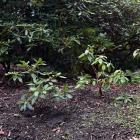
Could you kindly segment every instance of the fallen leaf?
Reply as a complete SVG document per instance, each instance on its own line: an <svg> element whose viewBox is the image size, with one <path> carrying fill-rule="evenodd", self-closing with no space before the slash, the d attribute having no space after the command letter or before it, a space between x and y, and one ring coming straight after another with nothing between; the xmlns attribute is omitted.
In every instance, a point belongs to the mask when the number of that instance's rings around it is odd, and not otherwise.
<svg viewBox="0 0 140 140"><path fill-rule="evenodd" d="M9 131L8 136L9 138L11 135L11 131Z"/></svg>
<svg viewBox="0 0 140 140"><path fill-rule="evenodd" d="M12 116L16 117L20 117L20 114L15 114Z"/></svg>
<svg viewBox="0 0 140 140"><path fill-rule="evenodd" d="M1 128L0 133L0 135L4 135L5 134L3 130Z"/></svg>
<svg viewBox="0 0 140 140"><path fill-rule="evenodd" d="M56 133L57 134L59 134L61 132L61 128L59 127L52 130L52 131Z"/></svg>
<svg viewBox="0 0 140 140"><path fill-rule="evenodd" d="M131 140L140 140L140 138L133 137L132 139L128 139Z"/></svg>

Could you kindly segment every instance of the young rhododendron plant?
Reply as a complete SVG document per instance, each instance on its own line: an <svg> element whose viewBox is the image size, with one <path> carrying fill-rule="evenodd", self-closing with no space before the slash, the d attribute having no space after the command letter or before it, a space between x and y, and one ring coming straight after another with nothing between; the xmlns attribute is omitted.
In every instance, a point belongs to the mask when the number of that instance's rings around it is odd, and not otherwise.
<svg viewBox="0 0 140 140"><path fill-rule="evenodd" d="M32 81L28 84L27 85L29 88L29 90L22 96L20 101L19 102L20 109L21 111L25 111L27 109L33 110L34 108L34 104L36 104L38 100L42 98L42 99L46 99L50 96L52 97L50 98L58 101L72 98L72 96L67 92L69 92L68 90L68 86L66 85L63 86L63 88L60 88L60 87L56 85L56 80L50 77L46 79L40 78L35 75L32 75Z"/></svg>
<svg viewBox="0 0 140 140"><path fill-rule="evenodd" d="M38 60L34 59L34 63L30 65L30 62L21 61L20 65L19 63L18 66L18 67L22 68L23 71L21 72L10 72L7 74L5 75L11 76L11 78L15 81L23 82L22 78L24 77L24 78L28 77L30 80L30 81L27 85L28 89L25 94L21 97L21 99L18 103L21 111L24 111L28 109L33 110L35 105L39 99L47 99L48 97L52 97L50 98L58 101L72 98L68 85L65 84L64 86L60 87L57 80L59 78L66 78L60 75L62 74L57 72L47 70L46 67L44 67L46 65L44 61L40 58ZM44 71L43 66L45 69Z"/></svg>
<svg viewBox="0 0 140 140"><path fill-rule="evenodd" d="M84 53L79 56L79 59L83 62L89 65L91 65L93 73L93 75L90 75L86 74L79 77L79 82L78 80L76 88L82 88L86 85L88 84L97 85L99 91L98 91L100 96L103 96L103 90L105 90L109 89L111 84L117 84L121 85L127 83L129 81L125 74L122 70L117 70L114 72L112 72L114 68L114 67L111 62L109 62L107 61L107 57L103 55L95 55L93 51L93 48L90 47L86 49Z"/></svg>

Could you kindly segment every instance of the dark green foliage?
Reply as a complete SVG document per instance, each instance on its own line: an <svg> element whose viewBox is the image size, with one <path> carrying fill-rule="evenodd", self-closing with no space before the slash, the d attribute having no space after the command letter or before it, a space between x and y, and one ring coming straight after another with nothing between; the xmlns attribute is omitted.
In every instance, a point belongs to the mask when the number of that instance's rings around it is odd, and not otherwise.
<svg viewBox="0 0 140 140"><path fill-rule="evenodd" d="M132 59L132 55L133 51L139 47L140 43L140 30L139 26L140 22L140 16L139 3L129 0L118 1L110 0L112 1L106 0L102 1L98 0L92 1L80 0L76 1L70 0L57 0L53 1L47 0L48 1L43 0L21 1L3 0L5 1L1 1L0 12L1 23L0 32L1 32L0 36L1 40L0 41L8 44L8 53L16 58L11 58L17 61L17 58L30 59L32 56L37 57L41 57L43 58L52 65L62 70L61 67L65 67L65 71L69 70L75 73L75 69L78 69L79 65L76 68L77 63L77 57L86 49L88 45L92 45L96 46L96 52L103 54L109 57L117 67L128 68L136 68L133 65L134 60ZM45 32L42 30L45 29Z"/></svg>

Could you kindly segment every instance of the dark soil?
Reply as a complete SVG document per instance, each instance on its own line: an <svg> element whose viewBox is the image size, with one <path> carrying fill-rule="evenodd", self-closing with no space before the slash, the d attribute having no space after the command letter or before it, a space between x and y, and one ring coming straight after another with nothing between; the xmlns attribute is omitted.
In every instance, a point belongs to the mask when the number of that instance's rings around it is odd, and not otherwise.
<svg viewBox="0 0 140 140"><path fill-rule="evenodd" d="M140 88L139 86L127 86L126 89L122 89L114 87L113 86L110 92L105 94L105 97L100 98L96 94L96 88L88 88L83 91L76 91L73 97L70 101L52 104L48 104L48 102L43 103L43 105L38 106L34 112L26 111L28 112L22 113L19 111L17 103L21 96L26 90L22 87L14 88L16 87L10 87L1 83L0 88L0 140L129 140L134 134L133 129L128 127L124 126L122 122L116 117L121 110L113 105L113 98L117 96L121 91L127 91L127 90L131 91L131 94L135 94Z"/></svg>

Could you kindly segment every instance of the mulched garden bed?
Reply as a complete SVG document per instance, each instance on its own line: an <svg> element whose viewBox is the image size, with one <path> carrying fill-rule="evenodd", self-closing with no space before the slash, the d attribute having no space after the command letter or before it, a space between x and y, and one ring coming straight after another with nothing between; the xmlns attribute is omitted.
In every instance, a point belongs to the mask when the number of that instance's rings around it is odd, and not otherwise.
<svg viewBox="0 0 140 140"><path fill-rule="evenodd" d="M128 140L133 137L134 133L132 129L128 127L126 127L118 121L117 122L115 117L119 111L119 108L114 106L112 103L114 98L123 92L129 91L130 94L139 94L140 85L129 85L124 88L116 87L114 86L110 92L107 92L103 98L99 98L96 94L96 87L88 87L84 90L74 92L73 97L70 101L52 104L47 102L44 103L35 109L35 111L27 111L23 113L20 112L17 103L23 93L24 94L26 92L26 88L22 87L12 87L5 85L1 81L0 88L0 140Z"/></svg>

